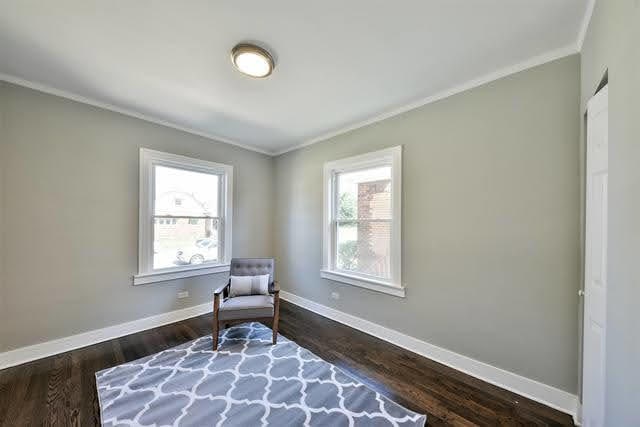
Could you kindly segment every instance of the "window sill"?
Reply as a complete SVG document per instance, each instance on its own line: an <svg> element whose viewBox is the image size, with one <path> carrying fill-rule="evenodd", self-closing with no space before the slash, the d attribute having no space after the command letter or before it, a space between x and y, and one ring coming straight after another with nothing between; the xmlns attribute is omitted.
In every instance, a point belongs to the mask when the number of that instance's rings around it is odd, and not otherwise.
<svg viewBox="0 0 640 427"><path fill-rule="evenodd" d="M219 264L212 266L205 266L197 268L186 269L171 271L166 271L140 274L133 276L133 285L141 285L150 283L166 281L197 276L219 273L230 271L230 264Z"/></svg>
<svg viewBox="0 0 640 427"><path fill-rule="evenodd" d="M405 298L405 290L404 286L397 286L373 279L364 278L359 276L347 274L339 272L326 270L321 270L319 275L323 278L359 287L399 297Z"/></svg>

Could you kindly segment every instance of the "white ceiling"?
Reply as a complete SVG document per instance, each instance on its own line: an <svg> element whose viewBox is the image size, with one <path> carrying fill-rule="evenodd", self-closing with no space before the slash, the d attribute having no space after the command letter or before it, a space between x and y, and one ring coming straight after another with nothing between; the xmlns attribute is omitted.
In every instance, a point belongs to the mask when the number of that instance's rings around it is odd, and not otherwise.
<svg viewBox="0 0 640 427"><path fill-rule="evenodd" d="M0 0L0 70L6 80L25 81L117 109L142 115L221 140L236 143L269 153L281 152L385 115L424 103L425 100L487 76L523 68L522 63L530 64L576 52L588 0L330 0L315 2L295 0L194 0L188 1ZM271 48L277 64L273 75L263 81L239 75L230 62L229 51L239 41L256 40Z"/></svg>

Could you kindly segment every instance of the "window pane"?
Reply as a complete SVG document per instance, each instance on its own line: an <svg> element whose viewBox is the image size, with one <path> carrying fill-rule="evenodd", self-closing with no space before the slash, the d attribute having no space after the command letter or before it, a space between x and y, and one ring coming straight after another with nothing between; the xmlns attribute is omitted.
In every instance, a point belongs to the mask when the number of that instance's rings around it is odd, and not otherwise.
<svg viewBox="0 0 640 427"><path fill-rule="evenodd" d="M337 213L338 219L391 219L391 166L385 166L351 172L341 173L337 175L338 198L337 203Z"/></svg>
<svg viewBox="0 0 640 427"><path fill-rule="evenodd" d="M195 222L188 218L176 218L165 220L161 218L154 222L154 269L172 267L184 265L195 265L205 263L216 262L220 259L219 242L219 221L215 219L205 219Z"/></svg>
<svg viewBox="0 0 640 427"><path fill-rule="evenodd" d="M391 277L390 264L390 255L391 225L390 221L351 221L351 222L338 222L337 239L337 268L387 279Z"/></svg>
<svg viewBox="0 0 640 427"><path fill-rule="evenodd" d="M155 215L192 216L218 216L218 189L219 175L196 172L162 166L155 166Z"/></svg>

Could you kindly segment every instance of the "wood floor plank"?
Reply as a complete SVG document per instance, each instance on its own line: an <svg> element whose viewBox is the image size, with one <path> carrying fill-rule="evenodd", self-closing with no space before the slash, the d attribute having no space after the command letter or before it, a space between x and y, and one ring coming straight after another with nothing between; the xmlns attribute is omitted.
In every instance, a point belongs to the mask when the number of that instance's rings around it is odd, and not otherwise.
<svg viewBox="0 0 640 427"><path fill-rule="evenodd" d="M478 379L291 304L283 301L281 305L280 333L340 368L378 392L415 411L428 414L428 426L573 426L570 416ZM48 425L53 426L98 426L100 418L94 372L149 355L211 333L211 315L205 315L105 342L0 371L0 426Z"/></svg>
<svg viewBox="0 0 640 427"><path fill-rule="evenodd" d="M51 370L49 371L47 387L46 402L47 420L46 424L52 426L67 426L71 424L71 412L67 409L71 406L70 402L71 382L71 363L72 357L70 352L58 355L53 357Z"/></svg>

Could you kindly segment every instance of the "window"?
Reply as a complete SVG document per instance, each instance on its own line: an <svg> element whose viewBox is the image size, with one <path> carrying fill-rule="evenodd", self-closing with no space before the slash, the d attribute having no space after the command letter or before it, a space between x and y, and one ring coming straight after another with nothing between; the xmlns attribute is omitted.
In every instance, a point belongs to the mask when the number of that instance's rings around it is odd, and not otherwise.
<svg viewBox="0 0 640 427"><path fill-rule="evenodd" d="M233 167L225 165L141 148L140 157L140 208L139 231L139 272L134 278L134 285L219 272L228 271L231 254L232 196Z"/></svg>
<svg viewBox="0 0 640 427"><path fill-rule="evenodd" d="M324 220L322 277L403 297L405 293L401 280L401 146L326 163L324 169Z"/></svg>

